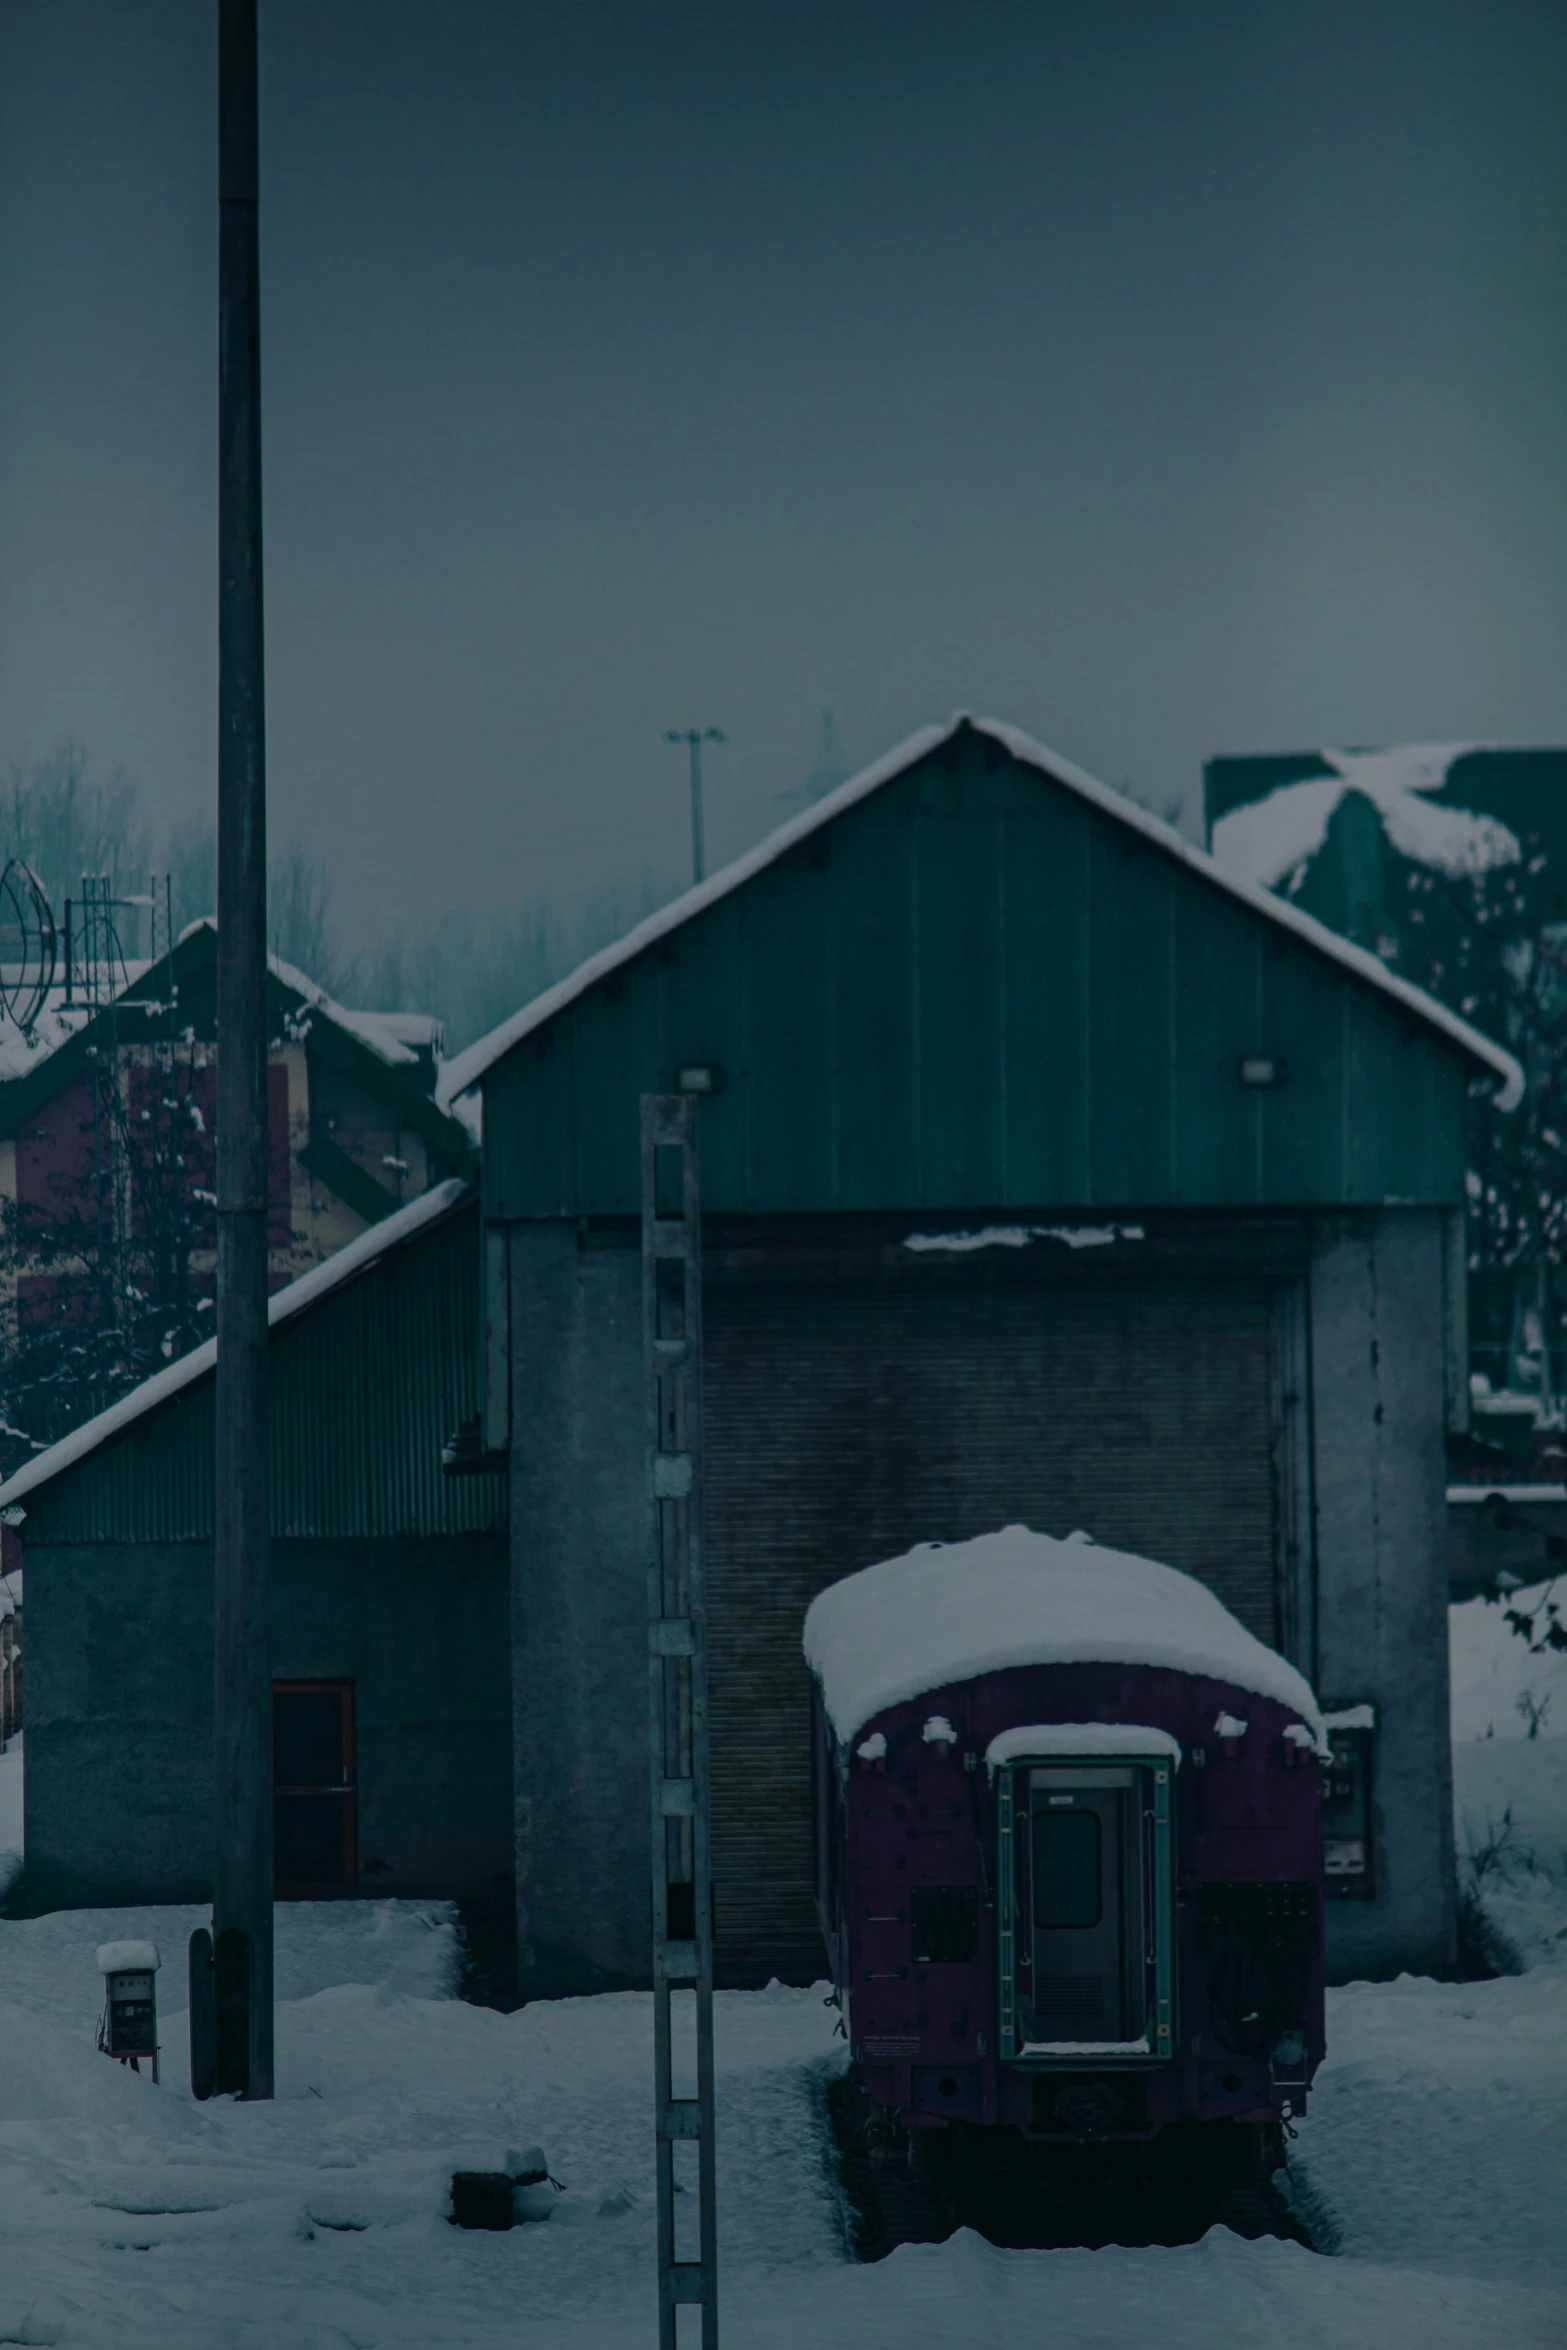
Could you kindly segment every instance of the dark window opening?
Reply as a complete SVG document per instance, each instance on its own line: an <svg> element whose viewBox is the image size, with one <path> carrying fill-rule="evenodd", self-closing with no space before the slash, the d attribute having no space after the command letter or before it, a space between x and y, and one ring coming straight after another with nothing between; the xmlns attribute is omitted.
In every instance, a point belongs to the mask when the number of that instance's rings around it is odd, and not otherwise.
<svg viewBox="0 0 1567 2350"><path fill-rule="evenodd" d="M973 1963L977 1957L978 1925L978 1890L970 1888L915 1888L910 1894L910 1919L914 1963Z"/></svg>
<svg viewBox="0 0 1567 2350"><path fill-rule="evenodd" d="M1096 1812L1085 1810L1036 1811L1033 1818L1032 1869L1035 1926L1044 1929L1088 1929L1099 1925L1102 1914L1101 1827Z"/></svg>
<svg viewBox="0 0 1567 2350"><path fill-rule="evenodd" d="M353 1688L349 1682L276 1682L273 1689L274 1880L278 1898L328 1898L357 1892L357 1799Z"/></svg>

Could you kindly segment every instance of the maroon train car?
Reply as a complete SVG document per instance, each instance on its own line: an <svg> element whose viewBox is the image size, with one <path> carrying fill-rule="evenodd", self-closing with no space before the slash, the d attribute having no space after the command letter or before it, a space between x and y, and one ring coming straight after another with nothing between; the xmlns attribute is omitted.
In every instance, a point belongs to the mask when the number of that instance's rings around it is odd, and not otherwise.
<svg viewBox="0 0 1567 2350"><path fill-rule="evenodd" d="M1177 2122L1271 2129L1301 2110L1324 2050L1320 1718L1309 1684L1190 1577L1075 1536L1062 1543L1017 1526L970 1542L926 1546L830 1587L808 1613L805 1646L815 1680L816 1853L819 1909L855 2070L866 2094L900 2128L1009 2127L1036 2141L1147 2140Z"/></svg>

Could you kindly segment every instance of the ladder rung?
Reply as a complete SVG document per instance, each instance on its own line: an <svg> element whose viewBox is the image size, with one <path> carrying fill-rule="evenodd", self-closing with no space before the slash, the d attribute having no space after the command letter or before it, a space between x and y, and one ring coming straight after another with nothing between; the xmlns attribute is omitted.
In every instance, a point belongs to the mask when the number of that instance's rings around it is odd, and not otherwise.
<svg viewBox="0 0 1567 2350"><path fill-rule="evenodd" d="M682 1258L690 1254L692 1249L691 1227L685 1219L660 1218L653 1221L651 1228L651 1249L654 1257L664 1259Z"/></svg>
<svg viewBox="0 0 1567 2350"><path fill-rule="evenodd" d="M668 1941L661 1945L655 1944L655 1955L660 1960L665 1978L672 1981L695 1981L700 1974L700 1947L695 1941Z"/></svg>
<svg viewBox="0 0 1567 2350"><path fill-rule="evenodd" d="M649 1645L651 1654L666 1657L692 1656L696 1653L695 1628L690 1617L669 1617L655 1620L649 1624Z"/></svg>
<svg viewBox="0 0 1567 2350"><path fill-rule="evenodd" d="M703 2133L703 2110L700 2102L692 2100L669 2101L664 2110L663 2136L670 2140L699 2140Z"/></svg>
<svg viewBox="0 0 1567 2350"><path fill-rule="evenodd" d="M666 1363L673 1363L685 1360L688 1353L688 1344L684 1338L658 1338L653 1341L655 1357L660 1361Z"/></svg>
<svg viewBox="0 0 1567 2350"><path fill-rule="evenodd" d="M660 1813L667 1818L694 1817L696 1812L695 1781L689 1778L664 1778L660 1784L659 1797Z"/></svg>
<svg viewBox="0 0 1567 2350"><path fill-rule="evenodd" d="M705 2263L675 2263L666 2272L668 2297L674 2303L699 2303L705 2300L707 2293L707 2272Z"/></svg>

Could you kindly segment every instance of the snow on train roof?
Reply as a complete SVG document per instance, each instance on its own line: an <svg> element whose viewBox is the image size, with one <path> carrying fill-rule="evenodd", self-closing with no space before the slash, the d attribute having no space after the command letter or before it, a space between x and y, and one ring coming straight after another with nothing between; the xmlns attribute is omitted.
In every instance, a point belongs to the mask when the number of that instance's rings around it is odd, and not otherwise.
<svg viewBox="0 0 1567 2350"><path fill-rule="evenodd" d="M1167 1565L1096 1544L1081 1532L1059 1540L1017 1525L952 1545L929 1543L848 1577L819 1594L807 1612L802 1640L837 1737L846 1741L877 1713L932 1690L1009 1667L1061 1663L1117 1663L1157 1667L1226 1682L1294 1709L1321 1741L1323 1721L1308 1682L1286 1660L1253 1636L1204 1585Z"/></svg>

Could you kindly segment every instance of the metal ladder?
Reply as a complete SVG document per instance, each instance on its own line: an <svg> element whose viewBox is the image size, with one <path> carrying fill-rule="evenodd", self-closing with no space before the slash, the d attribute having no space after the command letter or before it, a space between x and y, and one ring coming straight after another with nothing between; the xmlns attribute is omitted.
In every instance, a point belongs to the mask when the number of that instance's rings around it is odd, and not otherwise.
<svg viewBox="0 0 1567 2350"><path fill-rule="evenodd" d="M701 2350L717 2350L716 2201L706 1611L702 1531L701 1251L696 1097L688 1095L644 1095L641 1104L641 1179L649 1565L648 1582L655 2097L660 2350L676 2350L679 2305L701 2307ZM676 1990L695 1993L697 2096L679 2099L673 2094L672 1999ZM693 2140L698 2147L697 2252L677 2256L675 2148Z"/></svg>

